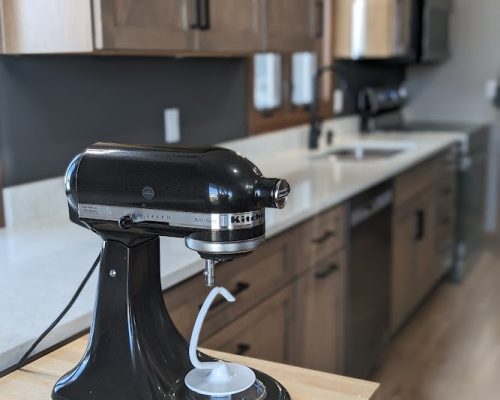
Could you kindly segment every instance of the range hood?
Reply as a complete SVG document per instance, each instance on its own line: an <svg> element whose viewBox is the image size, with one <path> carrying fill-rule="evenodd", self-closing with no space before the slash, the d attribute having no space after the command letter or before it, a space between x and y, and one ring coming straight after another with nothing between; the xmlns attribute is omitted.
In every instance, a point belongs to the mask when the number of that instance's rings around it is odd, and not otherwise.
<svg viewBox="0 0 500 400"><path fill-rule="evenodd" d="M336 9L336 24L335 57L339 59L383 59L408 57L412 56L412 24L413 4L412 0L337 0Z"/></svg>

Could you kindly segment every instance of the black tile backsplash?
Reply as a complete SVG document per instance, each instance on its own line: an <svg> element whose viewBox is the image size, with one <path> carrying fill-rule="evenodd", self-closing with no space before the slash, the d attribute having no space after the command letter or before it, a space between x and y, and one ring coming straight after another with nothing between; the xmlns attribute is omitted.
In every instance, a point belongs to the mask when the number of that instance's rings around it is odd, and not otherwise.
<svg viewBox="0 0 500 400"><path fill-rule="evenodd" d="M163 110L168 107L179 107L181 115L181 135L183 144L204 145L245 136L247 132L247 61L240 58L186 59L143 57L43 56L0 56L0 155L4 169L4 181L6 186L62 175L70 159L85 147L97 141L112 141L134 143L164 143Z"/></svg>

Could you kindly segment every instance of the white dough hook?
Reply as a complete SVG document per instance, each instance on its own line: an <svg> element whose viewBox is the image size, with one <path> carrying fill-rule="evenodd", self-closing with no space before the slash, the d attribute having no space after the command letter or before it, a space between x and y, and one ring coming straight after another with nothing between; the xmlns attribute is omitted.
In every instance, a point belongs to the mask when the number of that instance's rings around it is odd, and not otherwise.
<svg viewBox="0 0 500 400"><path fill-rule="evenodd" d="M214 287L210 292L202 305L198 314L193 328L189 346L189 354L190 360L193 366L198 369L212 369L218 366L219 362L202 362L198 359L197 350L201 329L208 311L214 300L218 295L222 295L228 302L234 302L236 299L228 290L222 287Z"/></svg>
<svg viewBox="0 0 500 400"><path fill-rule="evenodd" d="M218 295L222 295L227 301L233 302L237 299L226 289L222 287L214 287L210 292L204 302L199 312L194 325L189 346L189 356L194 369L189 372L185 378L185 383L187 387L195 392L205 395L214 396L229 396L235 393L243 392L254 384L256 380L255 373L249 368L243 365L234 363L230 363L223 361L201 362L198 358L197 350L200 333L204 320L209 309L214 300Z"/></svg>

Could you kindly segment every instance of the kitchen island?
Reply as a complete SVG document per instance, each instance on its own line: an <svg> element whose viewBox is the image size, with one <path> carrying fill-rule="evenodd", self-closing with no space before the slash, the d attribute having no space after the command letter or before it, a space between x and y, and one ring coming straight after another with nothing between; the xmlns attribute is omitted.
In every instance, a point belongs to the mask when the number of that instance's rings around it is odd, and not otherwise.
<svg viewBox="0 0 500 400"><path fill-rule="evenodd" d="M281 364L218 352L206 351L210 355L230 361L244 364L267 373L282 383L288 390L293 400L333 400L337 399L348 400L364 400L373 399L379 385L375 383ZM87 336L78 339L10 374L0 379L0 400L26 400L49 399L56 380L75 365L81 357L87 344Z"/></svg>

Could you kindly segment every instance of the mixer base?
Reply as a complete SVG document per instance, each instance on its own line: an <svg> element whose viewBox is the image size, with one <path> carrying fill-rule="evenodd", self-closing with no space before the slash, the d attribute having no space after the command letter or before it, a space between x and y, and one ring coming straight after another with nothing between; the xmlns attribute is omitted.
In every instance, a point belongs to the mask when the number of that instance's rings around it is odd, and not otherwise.
<svg viewBox="0 0 500 400"><path fill-rule="evenodd" d="M131 248L118 241L105 241L101 261L97 299L88 346L82 359L75 368L58 380L52 392L52 400L188 400L188 390L184 384L184 377L193 367L189 359L187 342L173 325L164 304L160 282L160 268L159 237L153 237ZM257 378L266 387L266 400L290 400L288 393L281 384L266 374L255 371ZM210 361L208 356L200 354L200 359ZM239 400L255 400L247 397Z"/></svg>

